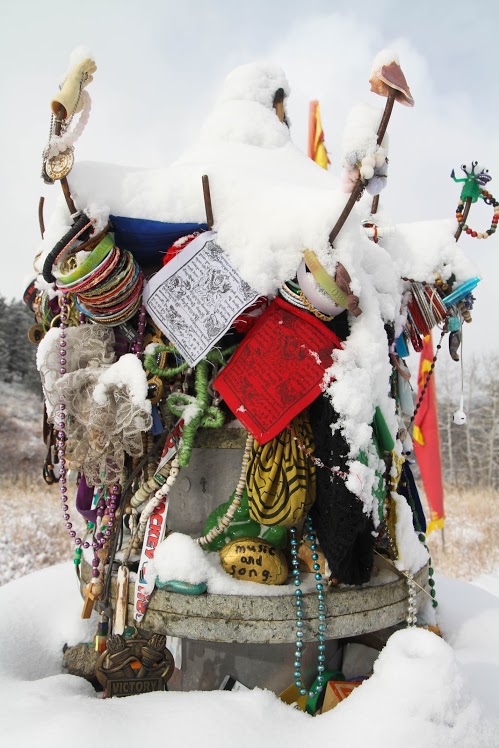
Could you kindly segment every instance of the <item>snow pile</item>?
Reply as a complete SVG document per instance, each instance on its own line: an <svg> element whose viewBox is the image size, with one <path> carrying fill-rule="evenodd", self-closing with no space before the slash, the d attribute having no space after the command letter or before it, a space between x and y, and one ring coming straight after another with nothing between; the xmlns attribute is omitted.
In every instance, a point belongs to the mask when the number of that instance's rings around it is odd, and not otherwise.
<svg viewBox="0 0 499 748"><path fill-rule="evenodd" d="M370 180L367 186L367 191L372 195L379 194L386 184L388 136L386 134L380 146L377 142L377 133L382 114L382 109L364 104L360 104L353 108L347 119L343 145L343 164L346 170L343 180L346 193L353 191L347 187L353 187L360 176L366 180Z"/></svg>
<svg viewBox="0 0 499 748"><path fill-rule="evenodd" d="M158 729L167 729L170 742L190 748L201 743L208 748L231 746L244 729L245 742L271 748L281 744L297 746L320 744L364 745L379 748L438 746L442 748L493 748L499 744L492 720L499 707L499 664L493 650L499 628L499 600L468 584L438 580L445 634L453 647L429 632L415 629L401 631L392 636L375 664L372 677L352 693L349 698L327 714L313 718L283 704L270 691L220 692L166 692L102 701L85 680L62 674L62 647L65 642L72 643L89 637L94 624L76 622L81 603L70 564L35 573L0 589L0 694L4 715L1 734L5 745L65 748L74 733L90 713L90 722L85 722L87 738L96 735L106 745L146 745L158 739ZM485 693L487 702L476 691ZM485 616L490 626L484 628Z"/></svg>
<svg viewBox="0 0 499 748"><path fill-rule="evenodd" d="M405 498L398 494L392 492L392 497L394 501L396 515L395 540L398 552L398 558L394 562L398 569L416 573L429 560L429 554L424 545L419 541L418 537L414 531L412 512Z"/></svg>
<svg viewBox="0 0 499 748"><path fill-rule="evenodd" d="M397 745L392 731L397 731L398 746L452 746L493 745L491 728L487 730L479 703L471 696L452 650L443 640L428 631L415 629L397 632L393 635L375 663L373 676L358 689L331 716L336 719L338 727L349 733L350 744ZM363 714L361 723L355 721L355 715ZM386 719L379 719L382 713Z"/></svg>

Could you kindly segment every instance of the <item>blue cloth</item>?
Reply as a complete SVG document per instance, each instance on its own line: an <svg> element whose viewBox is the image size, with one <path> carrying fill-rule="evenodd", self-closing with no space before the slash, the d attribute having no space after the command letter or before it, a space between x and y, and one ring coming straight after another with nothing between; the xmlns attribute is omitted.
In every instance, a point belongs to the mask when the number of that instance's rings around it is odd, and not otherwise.
<svg viewBox="0 0 499 748"><path fill-rule="evenodd" d="M152 407L152 425L151 432L154 437L164 432L163 422L162 421L158 407L154 404Z"/></svg>
<svg viewBox="0 0 499 748"><path fill-rule="evenodd" d="M126 249L130 251L139 263L157 262L170 246L181 237L196 231L203 231L208 229L207 224L189 223L167 223L152 220L131 218L111 215L110 219L115 235L115 243L121 249Z"/></svg>
<svg viewBox="0 0 499 748"><path fill-rule="evenodd" d="M401 334L396 340L396 352L401 358L406 357L410 354L403 334Z"/></svg>

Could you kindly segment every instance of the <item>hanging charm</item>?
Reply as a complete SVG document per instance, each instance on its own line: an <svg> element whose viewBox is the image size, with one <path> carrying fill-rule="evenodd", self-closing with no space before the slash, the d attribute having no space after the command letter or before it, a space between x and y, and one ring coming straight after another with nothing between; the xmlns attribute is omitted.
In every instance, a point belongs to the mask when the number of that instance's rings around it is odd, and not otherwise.
<svg viewBox="0 0 499 748"><path fill-rule="evenodd" d="M166 635L155 633L149 639L139 638L126 639L120 635L114 634L107 639L107 648L98 660L96 668L96 676L103 688L105 697L136 695L156 691L163 691L174 670L174 657L166 647Z"/></svg>
<svg viewBox="0 0 499 748"><path fill-rule="evenodd" d="M51 182L63 179L65 177L69 174L74 164L74 149L71 147L58 154L47 159L44 164L44 169L47 176L51 181Z"/></svg>
<svg viewBox="0 0 499 748"><path fill-rule="evenodd" d="M91 616L97 596L93 590L93 583L89 583L89 584L83 591L84 595L85 595L83 608L81 616L82 619L89 619Z"/></svg>

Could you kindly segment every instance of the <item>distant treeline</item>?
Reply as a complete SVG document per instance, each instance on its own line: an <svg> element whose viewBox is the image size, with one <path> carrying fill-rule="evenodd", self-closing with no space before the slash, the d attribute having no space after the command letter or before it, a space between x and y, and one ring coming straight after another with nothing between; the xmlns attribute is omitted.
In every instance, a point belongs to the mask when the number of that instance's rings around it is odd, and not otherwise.
<svg viewBox="0 0 499 748"><path fill-rule="evenodd" d="M29 328L35 324L34 316L23 301L13 300L9 302L4 297L0 296L0 381L10 383L14 382L21 383L28 389L41 395L40 379L36 367L36 345L30 342L27 335Z"/></svg>
<svg viewBox="0 0 499 748"><path fill-rule="evenodd" d="M452 362L446 362L443 367L436 366L436 383L444 479L448 483L464 487L499 487L499 355L488 354L478 358L465 360L463 382L461 382L461 366ZM453 415L459 406L462 390L464 397L464 404L467 417L466 423L460 426L453 423Z"/></svg>

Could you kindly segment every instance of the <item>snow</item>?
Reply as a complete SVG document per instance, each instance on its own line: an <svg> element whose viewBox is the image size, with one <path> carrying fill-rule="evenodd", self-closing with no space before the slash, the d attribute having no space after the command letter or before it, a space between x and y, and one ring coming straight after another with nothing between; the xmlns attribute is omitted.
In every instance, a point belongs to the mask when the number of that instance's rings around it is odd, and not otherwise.
<svg viewBox="0 0 499 748"><path fill-rule="evenodd" d="M151 404L147 397L148 388L145 372L139 359L133 354L125 354L116 362L103 371L100 375L98 381L92 394L94 400L100 405L106 406L111 391L115 388L124 387L128 393L131 402L149 413L151 412Z"/></svg>
<svg viewBox="0 0 499 748"><path fill-rule="evenodd" d="M393 50L385 48L378 53L375 57L373 61L371 71L371 75L375 73L379 70L384 66L388 66L392 62L399 64L399 59L397 54Z"/></svg>
<svg viewBox="0 0 499 748"><path fill-rule="evenodd" d="M379 150L377 143L377 132L383 111L379 106L375 107L367 104L357 104L350 112L346 121L345 131L342 144L343 160L349 168L353 168L357 162L361 162L366 157L372 157L372 167L374 167L376 156ZM380 151L386 156L387 139L385 135L384 148Z"/></svg>
<svg viewBox="0 0 499 748"><path fill-rule="evenodd" d="M395 539L398 553L398 559L394 562L399 570L404 570L415 573L429 560L429 554L425 547L419 540L413 528L413 519L412 512L407 502L404 497L392 491L392 498L395 504L396 522L396 537Z"/></svg>
<svg viewBox="0 0 499 748"><path fill-rule="evenodd" d="M62 645L88 639L96 623L77 621L81 603L71 564L66 564L31 574L0 589L0 690L3 715L2 744L15 747L64 748L79 735L87 741L96 735L102 744L117 746L152 744L165 729L170 742L190 748L201 743L208 748L230 746L244 735L245 744L257 744L263 748L279 745L300 746L317 744L368 745L374 748L419 748L437 745L441 748L491 748L499 746L497 715L499 711L499 662L497 644L499 625L499 600L470 584L437 578L442 628L448 643L428 631L416 629L402 630L392 636L374 665L374 674L333 710L314 719L280 702L271 692L259 689L235 692L160 692L119 699L102 700L85 680L63 673Z"/></svg>
<svg viewBox="0 0 499 748"><path fill-rule="evenodd" d="M94 59L94 56L89 48L83 45L80 45L73 50L70 55L70 59L68 69L64 75L63 80L64 80L74 67L78 65L88 59Z"/></svg>
<svg viewBox="0 0 499 748"><path fill-rule="evenodd" d="M474 580L473 579L473 584L499 597L499 569L496 573L488 574L483 574Z"/></svg>

